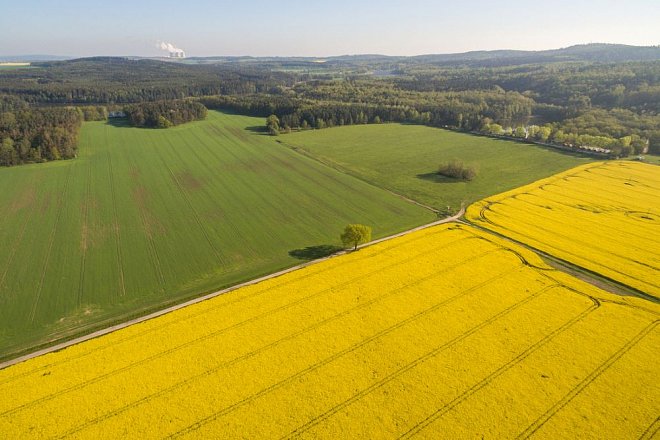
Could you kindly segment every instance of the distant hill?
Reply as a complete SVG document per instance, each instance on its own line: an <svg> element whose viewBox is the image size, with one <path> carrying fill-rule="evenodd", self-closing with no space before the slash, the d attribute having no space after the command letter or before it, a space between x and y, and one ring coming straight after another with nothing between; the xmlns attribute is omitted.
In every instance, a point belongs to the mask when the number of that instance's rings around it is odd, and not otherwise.
<svg viewBox="0 0 660 440"><path fill-rule="evenodd" d="M68 60L72 58L68 56L46 55L0 55L0 62L32 62L55 61L59 61Z"/></svg>
<svg viewBox="0 0 660 440"><path fill-rule="evenodd" d="M331 65L343 64L354 65L359 65L401 62L412 62L421 64L483 66L499 66L538 63L546 63L575 61L608 62L645 61L660 60L660 46L634 46L618 44L595 43L571 46L566 48L538 51L506 50L478 51L450 54L432 54L408 57L404 56L390 56L374 54L348 55L325 57L259 57L237 56L191 57L184 61L190 63L230 63L234 62L247 63L308 63L321 61Z"/></svg>
<svg viewBox="0 0 660 440"><path fill-rule="evenodd" d="M511 50L479 51L456 54L438 55L425 55L412 58L419 62L433 64L450 64L463 63L472 65L477 64L500 65L530 63L573 61L612 62L643 61L660 60L660 46L635 46L615 44L605 44L597 43L591 44L577 45L559 49L539 51L517 51Z"/></svg>

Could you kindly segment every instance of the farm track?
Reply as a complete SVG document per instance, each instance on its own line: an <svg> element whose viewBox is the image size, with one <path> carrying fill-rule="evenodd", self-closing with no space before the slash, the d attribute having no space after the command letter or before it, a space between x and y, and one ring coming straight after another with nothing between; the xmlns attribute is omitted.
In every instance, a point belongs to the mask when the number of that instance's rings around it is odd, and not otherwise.
<svg viewBox="0 0 660 440"><path fill-rule="evenodd" d="M653 241L660 244L660 240L656 240L654 237L646 236L641 236L632 232L628 231L618 231L624 233L628 236L637 238L641 239L645 239L649 241ZM553 204L557 204L570 209L574 209L576 205L573 205L548 197L548 200L551 200ZM527 200L522 200L516 196L515 200L521 201L531 206L538 208L543 208L543 206L532 202ZM523 195L543 200L540 196L530 193L522 193L519 195ZM601 223L594 220L589 221L597 227L601 227ZM627 213L630 211L626 211L623 213Z"/></svg>
<svg viewBox="0 0 660 440"><path fill-rule="evenodd" d="M639 439L640 440L649 440L653 439L660 430L660 416L658 416L651 425L647 428Z"/></svg>
<svg viewBox="0 0 660 440"><path fill-rule="evenodd" d="M647 299L652 298L656 300L658 299L643 292L636 288L625 283L606 276L596 271L587 268L578 263L574 264L561 258L553 256L553 252L542 251L534 246L526 244L529 242L537 242L537 238L531 235L523 233L511 228L497 224L488 219L483 210L488 210L488 206L481 211L483 215L482 219L486 222L504 230L519 236L525 237L528 240L524 241L510 238L511 240L523 245L529 249L540 255L545 255L559 261L564 261L581 269L592 273L624 287L629 290L633 288L632 292L639 292L633 294ZM622 276L629 277L628 273L611 267L607 265L592 261L591 264L607 269L609 271L616 272ZM583 257L577 254L562 249L562 252L582 261ZM535 225L533 226L543 230L549 234L555 234L545 229ZM545 246L555 250L560 250L555 246L547 245ZM486 228L482 228L482 230L493 233L497 233ZM509 238L507 234L498 234L504 237ZM474 226L479 226L470 222L468 223ZM619 255L620 260L626 258Z"/></svg>
<svg viewBox="0 0 660 440"><path fill-rule="evenodd" d="M558 270L566 274L579 279L601 289L618 296L634 296L655 303L660 303L660 300L640 290L636 289L621 282L562 259L540 250L524 242L515 239L503 234L466 220L460 220L460 222L471 226L483 232L493 235L524 248L532 252L537 255L553 269ZM486 217L483 221L491 223Z"/></svg>
<svg viewBox="0 0 660 440"><path fill-rule="evenodd" d="M534 228L554 237L559 237L565 240L579 243L583 245L589 244L591 247L625 261L629 260L626 256L597 246L588 241L578 240L568 235L559 233L554 229L549 229L538 225L538 222L521 220L521 218L517 216L517 223L526 225L530 228ZM526 237L530 240L537 240L531 235L525 234L497 223L490 221L490 223L495 225L500 228L508 230L518 235L522 235ZM514 211L524 212L528 216L532 216L540 220L544 218L540 215L530 211L529 210L525 211L514 206L507 205L507 208ZM648 267L655 270L658 270L658 268L639 261L634 261L637 263ZM610 268L610 270L616 271L622 275L626 275L626 272L619 270ZM577 254L572 253L573 256L578 257ZM492 210L488 206L487 211ZM565 253L571 253L569 252L564 250Z"/></svg>
<svg viewBox="0 0 660 440"><path fill-rule="evenodd" d="M642 223L637 223L623 216L633 212L650 212L645 220L651 228L657 227L657 214L648 208L653 203L640 192L631 193L628 184L639 180L649 171L644 164L607 162L580 167L577 171L562 174L482 201L473 206L468 214L469 218L494 233L509 237L533 250L547 259L556 267L600 287L618 294L623 292L657 302L657 292L660 286L653 274L660 270L657 257L649 249L659 241L648 232ZM609 170L622 173L621 179L608 176ZM658 179L649 181L648 188L658 189ZM612 229L621 230L620 234L611 234ZM608 190L600 191L600 187L609 185ZM569 223L563 216L572 216ZM605 282L591 282L589 278ZM617 195L619 199L613 199L611 195ZM576 234L576 228L584 232ZM610 220L609 228L604 225ZM608 284L616 287L607 288Z"/></svg>
<svg viewBox="0 0 660 440"><path fill-rule="evenodd" d="M140 193L140 189L136 188L134 191L134 197L139 199L137 206L141 223L147 243L147 246L149 254L149 259L159 286L159 290L162 295L166 292L166 282L162 267L161 260L157 250L154 238L154 232L149 224L148 213L148 201L147 194Z"/></svg>
<svg viewBox="0 0 660 440"><path fill-rule="evenodd" d="M341 251L333 255L294 266L272 274L252 280L196 298L174 306L122 323L49 347L0 363L0 370L8 367L48 353L59 351L67 347L107 334L112 333L135 324L147 321L157 317L183 308L230 292L243 287L257 284L270 279L279 277L283 275L305 267L312 266L337 256L349 253L345 251ZM457 221L465 211L464 207L459 213L454 216L443 219L383 238L358 246L358 250L390 239L400 237L434 226ZM145 331L142 335L160 331L162 327ZM277 286L271 286L267 289L253 293L250 297L262 293ZM58 364L54 363L36 369L43 370ZM133 335L123 341L135 340L139 335ZM321 269L322 272L331 271L335 266ZM16 379L32 373L27 372L11 379ZM239 297L234 302L243 301L249 297ZM383 250L385 252L389 249L397 248L399 243ZM64 361L71 361L79 359L83 356L78 356ZM342 261L339 266L350 264L350 261ZM103 346L106 348L117 345L115 341L114 343ZM418 241L424 238L416 236L412 241ZM309 277L315 274L311 273L304 276ZM294 281L285 281L284 284L288 284ZM172 325L175 321L166 324L166 326ZM218 307L225 307L225 303ZM1 385L7 382L0 382ZM84 356L92 353L88 352Z"/></svg>

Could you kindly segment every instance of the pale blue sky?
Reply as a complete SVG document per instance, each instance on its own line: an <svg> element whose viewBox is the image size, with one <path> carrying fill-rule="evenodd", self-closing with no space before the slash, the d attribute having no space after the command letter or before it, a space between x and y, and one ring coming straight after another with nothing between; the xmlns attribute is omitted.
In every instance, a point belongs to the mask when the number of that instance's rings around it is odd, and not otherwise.
<svg viewBox="0 0 660 440"><path fill-rule="evenodd" d="M430 1L425 0L391 1L338 0L321 2L292 0L235 0L231 1L191 0L186 1L120 0L95 1L91 0L0 0L0 55L43 54L84 56L97 55L158 55L162 53L156 46L157 41L167 41L185 50L189 56L228 55L280 56L320 56L368 53L407 55L462 52L471 50L512 49L535 50L564 47L575 44L594 42L620 43L638 45L660 45L660 0L596 0L522 1L518 0L486 1L482 0Z"/></svg>

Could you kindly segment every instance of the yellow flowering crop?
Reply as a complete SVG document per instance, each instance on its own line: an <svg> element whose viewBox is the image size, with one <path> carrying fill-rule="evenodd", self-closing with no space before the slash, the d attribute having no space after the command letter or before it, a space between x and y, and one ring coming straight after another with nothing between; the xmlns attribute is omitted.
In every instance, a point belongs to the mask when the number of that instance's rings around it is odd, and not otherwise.
<svg viewBox="0 0 660 440"><path fill-rule="evenodd" d="M660 296L660 168L653 165L630 162L609 162L585 165L537 182L484 200L469 207L466 216L474 223L512 238L556 257L605 276L656 297Z"/></svg>
<svg viewBox="0 0 660 440"><path fill-rule="evenodd" d="M660 341L657 305L633 298L618 298L549 268L532 253L467 225L443 225L412 233L292 272L0 371L0 437L11 439L40 438L144 439L155 438L395 438L399 437L456 438L483 436L493 438L534 437L555 439L562 437L639 438L645 431L652 432L660 410L657 352Z"/></svg>

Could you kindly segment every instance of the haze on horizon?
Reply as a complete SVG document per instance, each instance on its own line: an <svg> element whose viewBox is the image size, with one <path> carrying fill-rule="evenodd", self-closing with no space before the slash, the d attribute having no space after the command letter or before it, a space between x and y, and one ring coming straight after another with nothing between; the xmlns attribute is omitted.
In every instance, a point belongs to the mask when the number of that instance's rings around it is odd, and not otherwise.
<svg viewBox="0 0 660 440"><path fill-rule="evenodd" d="M261 0L233 1L194 0L189 2L116 0L97 3L72 0L65 2L0 0L0 56L39 54L78 56L109 55L157 56L168 54L159 47L164 41L184 50L188 56L234 55L271 56L320 56L374 53L388 55L412 55L502 49L535 50L552 49L593 42L647 46L660 44L660 7L657 0L599 0L540 2L533 4L520 0L504 0L496 4L481 0L459 4L454 2L425 0L391 1L338 0L321 6L308 1L292 0L284 4Z"/></svg>

